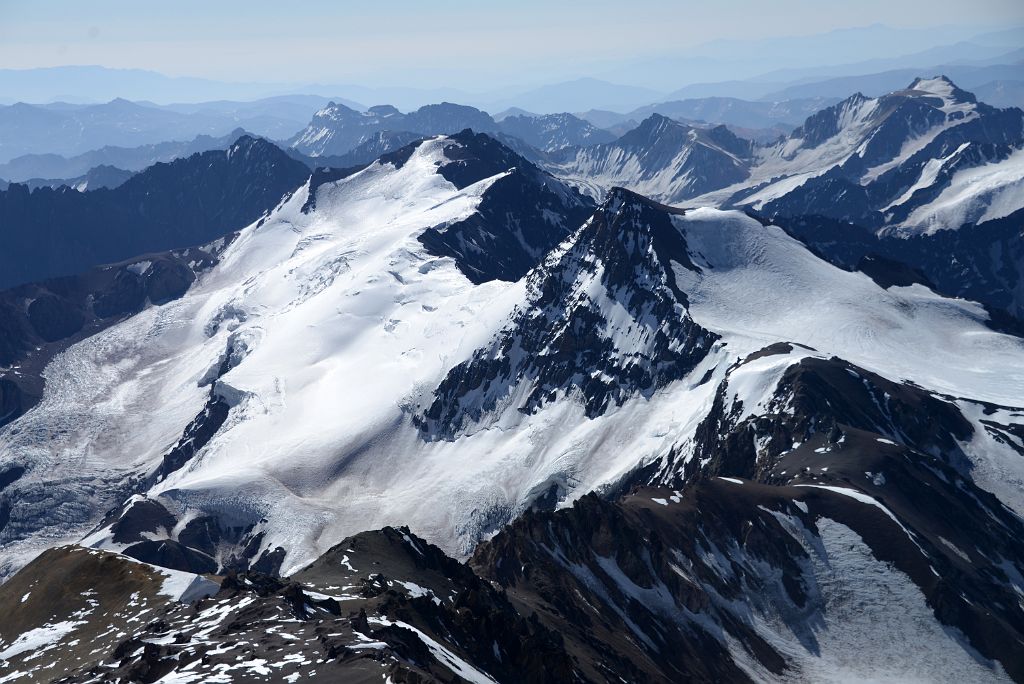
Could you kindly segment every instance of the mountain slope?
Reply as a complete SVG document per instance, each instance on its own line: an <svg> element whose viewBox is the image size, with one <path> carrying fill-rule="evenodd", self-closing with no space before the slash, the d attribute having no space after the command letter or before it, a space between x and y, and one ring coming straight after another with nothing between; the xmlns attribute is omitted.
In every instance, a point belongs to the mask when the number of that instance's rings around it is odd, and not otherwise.
<svg viewBox="0 0 1024 684"><path fill-rule="evenodd" d="M562 113L539 116L526 114L506 116L497 124L503 133L519 138L535 148L547 152L552 152L569 146L584 146L610 142L614 140L615 136L571 114Z"/></svg>
<svg viewBox="0 0 1024 684"><path fill-rule="evenodd" d="M876 228L913 233L929 232L1003 217L1022 207L1018 190L1021 179L1021 151L1024 147L1024 112L1016 109L998 110L983 104L942 76L934 79L917 79L905 90L874 99L856 95L807 119L786 141L764 151L745 189L730 188L717 195L730 203L751 206L770 215L817 215L853 221Z"/></svg>
<svg viewBox="0 0 1024 684"><path fill-rule="evenodd" d="M422 442L406 416L408 403L459 357L458 340L485 335L517 300L520 287L494 278L515 277L567 235L576 221L591 210L585 200L493 141L469 133L414 144L340 180L310 184L289 198L270 219L250 225L224 252L217 267L199 278L183 298L148 309L66 351L53 363L70 365L66 371L50 370L42 402L3 434L3 462L13 459L26 472L2 493L9 511L2 537L32 545L35 531L44 528L75 536L100 521L100 514L140 489L166 493L158 501L172 517L185 511L223 527L212 547L200 546L223 563L235 552L243 565L260 556L283 561L278 545L293 553L290 568L313 556L322 531L367 529L372 519L397 521L422 504L420 476L406 468L399 479L380 453L399 459ZM265 475L232 466L239 445L264 443L267 457L295 451L304 434L320 434L314 443L305 442L304 468L267 461ZM365 468L366 477L391 480L396 507L383 509L358 503L360 483L340 474ZM506 271L480 272L474 246L505 233ZM287 540L297 528L263 505L323 521L305 529L310 544L304 550ZM56 443L38 443L29 424L46 425L55 420L76 426ZM95 540L119 549L139 543L138 554L146 553L148 538L100 531ZM352 502L351 515L337 517L327 502L340 496ZM296 365L268 372L285 349ZM78 448L97 449L85 464L67 454ZM536 214L521 213L510 223L506 214L517 206L536 206ZM115 385L127 390L113 405L102 398ZM474 478L468 471L465 483L436 481L453 494ZM434 458L445 459L454 449L434 449ZM442 240L420 240L430 230ZM370 367L373 382L358 380Z"/></svg>
<svg viewBox="0 0 1024 684"><path fill-rule="evenodd" d="M623 138L636 144L627 148L619 142L578 151L565 157L537 157L542 164L598 197L615 183L647 194L660 201L751 210L783 226L828 259L846 269L857 269L862 260L876 256L915 268L943 294L967 297L1019 317L1023 306L1024 261L1019 257L1019 217L1024 208L1024 112L1018 109L997 109L985 104L944 77L915 79L907 88L876 98L854 95L811 116L784 140L738 153L735 146L718 145L733 158L713 154L709 146L693 161L683 152L686 143L665 143L671 136L639 135L654 128L649 121Z"/></svg>
<svg viewBox="0 0 1024 684"><path fill-rule="evenodd" d="M737 137L723 126L706 129L689 126L656 114L642 122L638 127L611 143L579 148L568 148L553 156L546 165L553 173L578 185L592 195L599 198L612 186L622 186L660 200L673 202L703 194L717 188L742 182L748 177L753 144Z"/></svg>
<svg viewBox="0 0 1024 684"><path fill-rule="evenodd" d="M201 247L147 254L140 258L96 268L82 274L23 285L0 292L0 426L13 421L34 405L42 395L45 368L55 357L76 343L140 311L148 305L161 305L181 297L200 274L216 263L219 254L232 239L228 236Z"/></svg>
<svg viewBox="0 0 1024 684"><path fill-rule="evenodd" d="M496 424L515 425L517 414L532 414L566 396L580 399L589 418L599 417L637 394L649 397L661 388L688 375L706 356L717 337L693 323L686 311L687 300L671 274L672 262L690 264L686 248L664 210L620 189L573 237L571 244L551 255L526 281L527 298L506 327L470 359L452 369L417 422L430 438L452 438L471 427L473 432Z"/></svg>
<svg viewBox="0 0 1024 684"><path fill-rule="evenodd" d="M973 590L970 604L928 570L930 562L952 577L965 565L952 541L928 547L927 561L908 529L887 515L885 506L845 485L772 486L735 478L707 478L681 492L668 489L640 489L612 504L589 495L568 509L549 514L529 513L477 550L470 564L478 573L503 587L518 610L538 614L541 624L562 634L568 651L575 653L586 681L602 681L609 671L629 681L819 681L824 678L902 679L1008 681L1007 670L1019 679L1021 664L1013 646L1021 625L1011 609L996 618L972 603L1014 601L1012 588L1003 583L987 600ZM999 560L984 566L998 574Z"/></svg>
<svg viewBox="0 0 1024 684"><path fill-rule="evenodd" d="M656 113L673 118L694 120L750 128L769 128L800 125L808 116L836 102L834 98L809 98L797 100L769 101L752 101L728 97L708 97L663 102L642 107L622 117L642 120Z"/></svg>
<svg viewBox="0 0 1024 684"><path fill-rule="evenodd" d="M5 246L0 255L0 287L80 272L90 267L147 253L202 244L231 233L269 211L307 179L310 171L269 142L244 136L225 151L210 151L166 164L157 164L114 188L81 193L69 188L27 190L25 186L14 184L0 194L0 238Z"/></svg>
<svg viewBox="0 0 1024 684"><path fill-rule="evenodd" d="M596 210L581 196L488 136L465 131L410 144L361 169L319 171L266 218L248 225L171 301L142 308L65 349L48 364L40 403L0 429L0 530L7 575L64 539L190 573L228 573L218 598L193 608L162 606L159 621L100 643L80 679L147 669L162 676L187 666L205 674L241 661L304 675L320 672L519 681L520 672L569 680L815 680L835 671L852 678L1020 679L1022 568L1024 339L978 303L940 296L913 270L875 260L852 272L830 264L780 227L738 210L673 208L616 187ZM654 121L651 130L684 147L705 145L674 123ZM12 308L28 306L28 325L67 320L31 315L43 289L12 295ZM802 140L832 140L834 127L828 117L801 132ZM34 563L9 581L30 583L41 567ZM443 554L472 558L468 568Z"/></svg>
<svg viewBox="0 0 1024 684"><path fill-rule="evenodd" d="M203 519L222 531L199 547L174 523L121 537L104 522L88 543L145 554L153 535L205 554L215 568L233 555L287 570L315 556L321 542L355 530L406 520L451 551L465 553L484 535L532 505L551 506L596 488L613 487L640 466L701 453L698 436L732 364L772 344L800 345L799 351L746 366L744 383L729 383L747 414L768 398L787 366L805 357L838 357L895 382L912 382L932 393L964 397L974 434L987 434L977 402L1013 407L1022 378L1020 339L994 332L982 307L937 296L919 285L885 289L864 274L844 272L817 258L785 233L738 213L703 210L679 214L622 191L531 274L517 283L467 279L456 257L435 258L419 239L430 226L455 226L471 217L512 172L469 137L428 141L342 180L321 186L308 214L305 193L296 194L270 221L247 228L183 299L143 313L76 346L56 361L69 377L97 377L97 383L48 384L41 404L5 429L5 461L28 471L3 493L10 506L6 539L32 541L31 529L80 530L98 519L85 507L72 527L23 504L30 487L45 501L70 497L102 473L118 473L127 493L139 474L163 519ZM1011 446L979 442L972 457L975 480L1017 508L1020 494ZM95 475L77 470L74 482L61 474L55 454L89 448ZM75 430L44 445L34 441L32 425L46 426L73 407ZM123 386L116 413L95 394ZM136 456L129 460L103 444L112 433ZM542 183L519 199L531 202L550 190ZM240 448L259 469L236 467ZM111 368L111 357L133 359Z"/></svg>

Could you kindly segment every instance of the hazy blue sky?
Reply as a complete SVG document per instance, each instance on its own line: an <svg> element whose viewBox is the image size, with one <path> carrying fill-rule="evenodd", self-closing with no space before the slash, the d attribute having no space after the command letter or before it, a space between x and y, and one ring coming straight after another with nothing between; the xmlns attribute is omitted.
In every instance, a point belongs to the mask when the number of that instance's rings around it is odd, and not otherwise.
<svg viewBox="0 0 1024 684"><path fill-rule="evenodd" d="M345 82L482 87L490 80L529 83L579 75L603 76L602 68L629 59L642 71L642 60L718 52L718 60L743 51L727 46L697 48L710 41L806 35L879 22L902 28L946 27L932 35L919 31L904 44L879 44L867 58L900 54L978 31L1024 23L1024 0L696 0L517 0L513 2L450 0L415 1L411 0L278 2L203 0L163 2L106 0L33 2L0 0L0 69L79 64L152 69L174 76L197 76L238 81ZM620 79L630 74L612 70Z"/></svg>

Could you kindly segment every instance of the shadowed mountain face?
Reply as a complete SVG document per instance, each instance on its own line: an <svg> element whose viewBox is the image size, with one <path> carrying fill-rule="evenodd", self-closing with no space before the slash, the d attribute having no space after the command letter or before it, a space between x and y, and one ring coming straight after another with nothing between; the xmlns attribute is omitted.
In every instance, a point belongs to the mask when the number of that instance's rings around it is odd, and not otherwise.
<svg viewBox="0 0 1024 684"><path fill-rule="evenodd" d="M1024 234L1024 209L975 226L968 224L957 229L907 237L889 235L877 236L868 228L816 215L777 218L776 222L824 257L844 268L862 270L866 263L878 258L897 264L898 268L915 270L939 292L980 302L996 312L1005 312L1018 321L1012 325L1019 331L1024 315L1024 255L1021 238Z"/></svg>
<svg viewBox="0 0 1024 684"><path fill-rule="evenodd" d="M244 136L227 150L206 152L165 164L157 164L115 188L82 193L67 187L30 189L14 184L0 194L0 238L5 246L0 257L0 287L79 272L93 266L151 252L202 244L236 231L276 206L286 194L295 190L310 176L307 168L267 141Z"/></svg>
<svg viewBox="0 0 1024 684"><path fill-rule="evenodd" d="M941 296L957 273L905 255L938 255L934 246L891 256L869 253L865 244L917 245L945 234L969 241L969 227L918 235L873 230L819 217L764 216L786 174L760 182L761 165L811 159L885 178L885 164L917 154L890 142L954 130L991 113L945 82L923 82L885 101L851 97L767 152L721 128L694 128L656 116L616 142L540 154L539 159L590 160L609 177L648 165L644 182L696 193L705 181L745 186L742 209L676 208L620 187L609 188L599 205L493 137L469 130L410 142L362 165L315 170L254 139L181 162L207 190L202 161L259 199L271 191L241 179L295 176L265 215L202 247L160 252L0 292L0 602L0 678L47 681L58 668L68 681L171 680L609 682L885 680L1023 681L1024 509L1024 343L1011 318L971 301ZM945 243L964 267L1003 257L956 241ZM994 292L1013 275L991 266L970 287ZM119 192L171 165L141 173L116 190L73 193L80 198ZM987 238L1013 249L1011 222ZM377 130L363 144L391 147L400 141ZM378 106L371 117L408 116Z"/></svg>
<svg viewBox="0 0 1024 684"><path fill-rule="evenodd" d="M505 412L535 413L557 398L579 395L589 417L596 418L638 393L649 397L659 388L690 373L707 353L716 336L695 324L685 311L686 297L675 282L671 262L690 265L685 241L680 236L664 208L619 188L569 242L530 275L527 281L527 303L487 347L475 352L473 358L453 368L437 388L432 401L416 419L427 439L453 439L466 428L500 421ZM627 341L610 334L609 308L626 311L633 320L643 322ZM546 321L559 321L558 326L548 326Z"/></svg>
<svg viewBox="0 0 1024 684"><path fill-rule="evenodd" d="M516 281L523 277L592 213L595 207L590 199L568 188L548 174L488 136L467 131L449 137L450 143L445 149L445 155L453 161L440 169L441 175L461 189L499 173L506 174L491 185L475 213L464 220L426 230L418 239L433 255L454 257L465 277L476 283L494 280Z"/></svg>

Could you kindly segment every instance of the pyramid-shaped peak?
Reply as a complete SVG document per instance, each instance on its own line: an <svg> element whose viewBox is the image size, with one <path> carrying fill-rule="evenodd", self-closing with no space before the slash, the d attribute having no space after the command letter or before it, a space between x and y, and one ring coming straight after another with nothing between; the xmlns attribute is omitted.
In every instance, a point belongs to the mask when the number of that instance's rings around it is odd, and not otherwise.
<svg viewBox="0 0 1024 684"><path fill-rule="evenodd" d="M284 151L272 142L262 137L245 132L227 149L227 155L229 159L240 155L251 160L255 158L267 159L275 161L292 160Z"/></svg>
<svg viewBox="0 0 1024 684"><path fill-rule="evenodd" d="M662 114L655 112L641 122L639 127L649 130L663 130L668 127L688 128L684 124Z"/></svg>
<svg viewBox="0 0 1024 684"><path fill-rule="evenodd" d="M325 106L319 110L314 114L314 118L320 118L337 119L359 113L355 110L343 104L331 101Z"/></svg>
<svg viewBox="0 0 1024 684"><path fill-rule="evenodd" d="M930 78L918 77L909 86L908 90L925 93L938 97L949 103L973 103L977 101L974 95L959 88L946 75L939 75Z"/></svg>
<svg viewBox="0 0 1024 684"><path fill-rule="evenodd" d="M600 208L604 212L608 214L619 214L634 210L647 208L671 214L684 214L684 209L662 204L646 196L620 186L614 186L608 192L605 199Z"/></svg>
<svg viewBox="0 0 1024 684"><path fill-rule="evenodd" d="M675 140L683 140L692 128L661 114L654 113L642 121L637 127L626 133L618 140L621 145L643 145L650 144L655 141L668 139Z"/></svg>
<svg viewBox="0 0 1024 684"><path fill-rule="evenodd" d="M446 160L439 169L439 173L459 188L463 188L486 178L516 169L534 174L543 173L533 164L491 136L467 128L457 133L446 136L443 149Z"/></svg>

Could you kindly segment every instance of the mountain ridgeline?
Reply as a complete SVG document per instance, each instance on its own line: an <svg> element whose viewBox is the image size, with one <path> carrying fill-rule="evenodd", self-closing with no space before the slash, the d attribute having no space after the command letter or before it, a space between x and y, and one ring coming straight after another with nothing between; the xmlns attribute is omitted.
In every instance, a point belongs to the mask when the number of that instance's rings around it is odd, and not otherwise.
<svg viewBox="0 0 1024 684"><path fill-rule="evenodd" d="M78 273L97 265L124 260L142 254L204 244L242 228L274 208L286 194L299 188L309 177L309 168L263 139L242 136L226 150L214 150L155 165L115 187L80 192L68 187L30 189L24 185L14 184L0 194L0 227L4 248L0 258L0 287Z"/></svg>
<svg viewBox="0 0 1024 684"><path fill-rule="evenodd" d="M474 108L441 103L406 114L388 105L361 111L331 102L282 147L255 137L142 170L113 189L11 187L0 194L9 287L0 292L0 671L2 681L222 681L559 682L1024 681L1024 326L1022 322L1024 113L988 105L938 76L886 95L831 101L781 138L758 144L725 127L652 114L618 138L571 115L509 113L498 121Z"/></svg>

